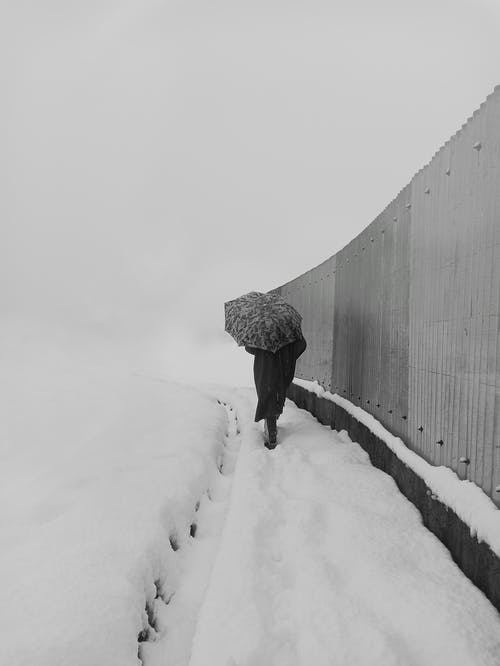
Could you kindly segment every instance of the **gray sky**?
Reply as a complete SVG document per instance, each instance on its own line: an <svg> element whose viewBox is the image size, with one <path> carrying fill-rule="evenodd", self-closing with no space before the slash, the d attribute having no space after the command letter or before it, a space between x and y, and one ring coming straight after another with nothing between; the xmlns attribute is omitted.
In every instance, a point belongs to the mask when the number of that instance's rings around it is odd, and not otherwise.
<svg viewBox="0 0 500 666"><path fill-rule="evenodd" d="M223 302L249 290L269 290L331 256L367 225L475 110L500 79L500 17L495 0L346 1L222 0L204 1L134 0L18 0L1 3L4 103L0 119L6 135L0 160L2 228L0 306L3 314L60 326L78 335L121 337L161 346L165 365L182 369L176 349L199 363L200 356L237 359L223 325Z"/></svg>

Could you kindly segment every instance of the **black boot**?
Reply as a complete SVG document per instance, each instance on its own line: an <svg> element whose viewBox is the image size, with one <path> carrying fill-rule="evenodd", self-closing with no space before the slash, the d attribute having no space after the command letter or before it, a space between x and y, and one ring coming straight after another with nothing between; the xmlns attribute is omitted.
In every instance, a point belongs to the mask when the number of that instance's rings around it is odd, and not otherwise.
<svg viewBox="0 0 500 666"><path fill-rule="evenodd" d="M270 449L274 449L277 443L277 427L276 416L272 416L265 419L265 432L267 440L266 446Z"/></svg>

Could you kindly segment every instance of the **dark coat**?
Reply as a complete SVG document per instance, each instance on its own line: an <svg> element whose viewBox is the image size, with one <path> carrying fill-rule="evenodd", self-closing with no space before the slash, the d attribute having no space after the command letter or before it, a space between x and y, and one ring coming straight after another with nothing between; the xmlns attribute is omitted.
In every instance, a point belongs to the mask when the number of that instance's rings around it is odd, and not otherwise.
<svg viewBox="0 0 500 666"><path fill-rule="evenodd" d="M280 415L283 410L287 390L294 377L296 361L306 348L306 340L302 338L283 347L274 353L251 347L245 347L246 351L254 355L254 377L258 400L255 416L255 421Z"/></svg>

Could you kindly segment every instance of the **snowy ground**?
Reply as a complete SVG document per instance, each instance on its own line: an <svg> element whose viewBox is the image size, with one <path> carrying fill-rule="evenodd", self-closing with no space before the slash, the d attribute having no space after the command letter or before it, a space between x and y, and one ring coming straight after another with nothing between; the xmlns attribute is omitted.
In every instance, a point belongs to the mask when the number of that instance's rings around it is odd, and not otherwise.
<svg viewBox="0 0 500 666"><path fill-rule="evenodd" d="M78 366L51 356L37 372L15 373L2 390L0 508L1 666L138 666L199 666L446 665L494 666L500 663L500 617L481 593L459 571L442 545L421 524L417 510L401 496L391 478L371 466L365 453L343 433L334 433L289 402L279 426L280 447L270 452L263 447L260 427L253 423L254 390L213 387L198 389L171 383L156 375Z"/></svg>

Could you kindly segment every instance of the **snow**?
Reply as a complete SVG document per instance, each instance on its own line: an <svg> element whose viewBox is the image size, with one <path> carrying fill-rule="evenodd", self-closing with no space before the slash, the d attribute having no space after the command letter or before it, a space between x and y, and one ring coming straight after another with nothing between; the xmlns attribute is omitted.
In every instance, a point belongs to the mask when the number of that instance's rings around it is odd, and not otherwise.
<svg viewBox="0 0 500 666"><path fill-rule="evenodd" d="M240 393L235 401L242 426L241 450L236 467L231 503L194 640L190 666L257 666L261 664L299 666L340 664L373 665L499 664L500 654L500 617L482 594L462 575L441 543L423 526L418 511L399 492L392 478L371 466L367 454L344 433L336 433L318 423L309 414L289 403L280 422L280 445L270 453L263 448L261 432L251 421L253 404L250 391L246 397Z"/></svg>
<svg viewBox="0 0 500 666"><path fill-rule="evenodd" d="M209 489L201 498L196 517L196 538L190 540L179 553L182 559L181 574L176 586L175 592L167 604L158 600L155 613L159 640L147 642L142 645L140 656L142 661L149 666L165 666L165 664L188 664L198 616L217 551L221 532L226 516L231 495L233 472L241 441L238 421L231 406L223 402L226 415L226 424L223 447L217 460L219 472L213 479ZM224 393L222 388L215 389L219 395Z"/></svg>
<svg viewBox="0 0 500 666"><path fill-rule="evenodd" d="M0 615L1 639L0 663L18 666L53 666L57 664L122 666L137 665L137 636L146 624L145 606L157 594L153 583L158 580L165 596L175 590L183 565L182 552L192 539L188 534L198 501L218 476L217 461L222 449L226 418L215 397L185 386L138 374L127 367L93 364L86 358L67 357L51 348L29 352L30 344L15 363L4 357L1 400L0 531ZM174 553L168 538L173 534L181 547Z"/></svg>
<svg viewBox="0 0 500 666"><path fill-rule="evenodd" d="M488 496L474 482L459 479L455 472L446 466L433 466L407 447L401 439L393 435L377 420L369 413L337 394L333 394L321 387L319 383L295 378L293 382L318 396L337 404L363 424L392 450L397 457L422 478L435 497L454 511L470 529L471 535L476 536L479 541L484 541L500 558L500 512Z"/></svg>
<svg viewBox="0 0 500 666"><path fill-rule="evenodd" d="M370 465L367 455L343 433L334 433L288 401L279 426L280 445L273 452L263 448L262 425L253 423L254 389L176 383L135 359L119 360L106 350L100 356L94 348L66 354L59 342L26 343L3 339L0 397L0 588L1 666L97 666L261 666L304 666L337 663L357 665L384 664L487 666L500 663L500 619L488 601L459 571L442 545L422 526L418 512L399 493L392 479Z"/></svg>

